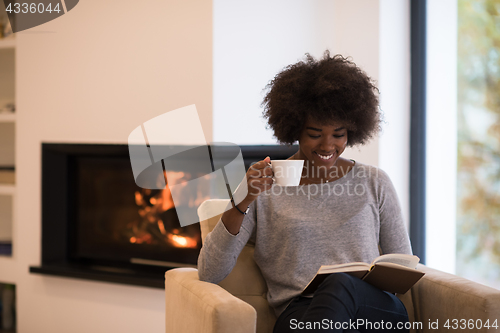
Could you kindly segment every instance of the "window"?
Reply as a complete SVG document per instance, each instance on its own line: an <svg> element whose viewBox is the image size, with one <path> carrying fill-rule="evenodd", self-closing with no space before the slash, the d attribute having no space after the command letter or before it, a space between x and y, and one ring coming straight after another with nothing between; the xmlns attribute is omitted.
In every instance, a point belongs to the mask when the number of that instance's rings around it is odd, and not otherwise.
<svg viewBox="0 0 500 333"><path fill-rule="evenodd" d="M500 0L459 0L458 4L457 91L457 208L457 248L456 268L457 274L500 289L500 94Z"/></svg>
<svg viewBox="0 0 500 333"><path fill-rule="evenodd" d="M500 0L443 0L439 1L427 1L427 28L426 111L426 191L425 251L427 265L442 270L447 271L496 288L500 287L500 94Z"/></svg>

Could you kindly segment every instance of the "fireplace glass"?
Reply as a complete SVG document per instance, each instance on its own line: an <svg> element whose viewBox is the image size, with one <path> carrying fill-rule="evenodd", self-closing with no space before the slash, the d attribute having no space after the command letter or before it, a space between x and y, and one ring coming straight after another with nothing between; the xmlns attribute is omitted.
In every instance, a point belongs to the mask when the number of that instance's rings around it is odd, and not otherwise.
<svg viewBox="0 0 500 333"><path fill-rule="evenodd" d="M162 190L142 189L135 184L128 158L97 156L79 156L74 158L74 172L71 184L75 185L73 218L75 222L70 229L73 240L70 255L76 259L115 260L129 262L148 262L148 260L160 261L173 266L196 265L197 258L201 245L200 227L198 223L181 227L168 186ZM172 169L166 172L180 172Z"/></svg>

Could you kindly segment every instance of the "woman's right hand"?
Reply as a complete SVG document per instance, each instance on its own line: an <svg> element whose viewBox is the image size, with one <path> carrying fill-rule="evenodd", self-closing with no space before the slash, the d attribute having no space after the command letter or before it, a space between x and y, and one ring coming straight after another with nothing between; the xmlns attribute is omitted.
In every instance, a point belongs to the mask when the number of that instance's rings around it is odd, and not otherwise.
<svg viewBox="0 0 500 333"><path fill-rule="evenodd" d="M273 172L270 164L271 160L269 156L264 159L252 165L248 170L246 174L247 182L248 193L245 199L248 203L252 202L263 192L271 188L273 181Z"/></svg>
<svg viewBox="0 0 500 333"><path fill-rule="evenodd" d="M244 212L257 197L264 191L272 187L273 181L273 172L270 163L270 157L266 157L266 158L252 165L247 172L246 176L248 193L244 200L238 203L238 207L227 210L223 215L221 219L227 230L231 234L236 235L239 233L245 214Z"/></svg>

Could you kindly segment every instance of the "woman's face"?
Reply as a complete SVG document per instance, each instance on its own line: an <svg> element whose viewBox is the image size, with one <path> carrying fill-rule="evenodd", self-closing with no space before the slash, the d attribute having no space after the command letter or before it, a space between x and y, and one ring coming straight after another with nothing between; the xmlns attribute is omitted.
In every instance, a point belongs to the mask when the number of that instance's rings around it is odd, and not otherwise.
<svg viewBox="0 0 500 333"><path fill-rule="evenodd" d="M332 122L327 125L310 120L308 120L303 129L299 139L299 158L313 162L313 166L323 166L328 168L334 166L338 158L343 152L347 145L347 129L341 124L337 122Z"/></svg>

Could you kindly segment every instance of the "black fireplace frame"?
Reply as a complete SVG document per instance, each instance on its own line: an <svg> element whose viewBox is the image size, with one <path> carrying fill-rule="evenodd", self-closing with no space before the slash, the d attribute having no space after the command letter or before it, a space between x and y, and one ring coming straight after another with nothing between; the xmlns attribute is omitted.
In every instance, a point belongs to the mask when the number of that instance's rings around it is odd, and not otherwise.
<svg viewBox="0 0 500 333"><path fill-rule="evenodd" d="M108 262L97 262L89 260L79 260L75 262L71 257L71 243L69 245L71 212L75 208L71 206L69 182L71 175L73 157L89 155L96 156L100 154L107 157L114 156L128 156L129 152L127 145L119 144L76 144L54 143L42 143L42 199L41 266L29 266L30 273L108 282L159 288L164 288L164 272L174 267L106 261ZM244 160L246 169L252 163L262 159L269 155L274 159L286 159L292 155L298 150L298 146L272 145L249 145L240 146Z"/></svg>

